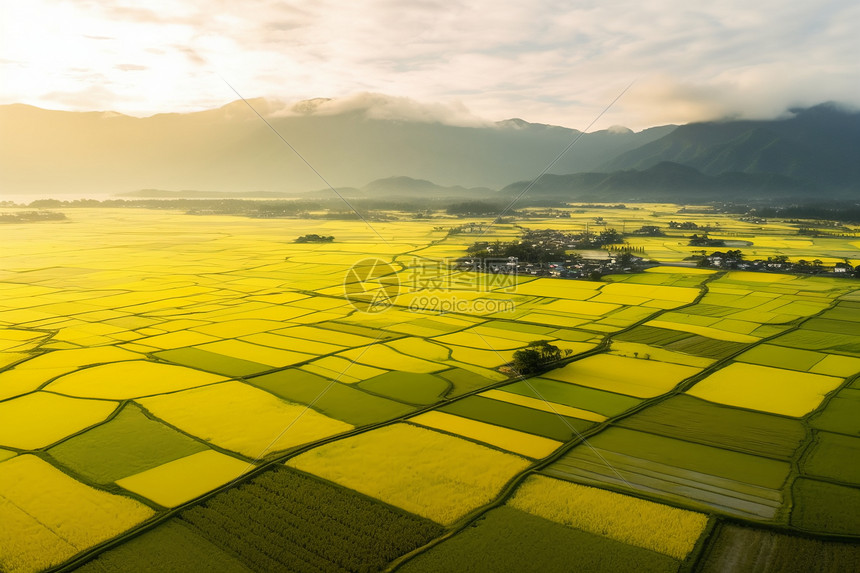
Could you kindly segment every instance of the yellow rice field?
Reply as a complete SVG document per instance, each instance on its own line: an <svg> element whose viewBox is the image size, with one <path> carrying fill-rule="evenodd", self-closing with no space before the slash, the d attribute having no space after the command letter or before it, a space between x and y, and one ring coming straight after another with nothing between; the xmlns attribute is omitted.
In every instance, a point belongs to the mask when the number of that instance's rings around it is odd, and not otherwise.
<svg viewBox="0 0 860 573"><path fill-rule="evenodd" d="M77 399L40 391L0 403L0 446L4 446L28 450L45 447L84 429L104 421L117 407L119 403L110 401Z"/></svg>
<svg viewBox="0 0 860 573"><path fill-rule="evenodd" d="M154 513L151 509L134 500L94 489L80 483L33 455L21 455L0 464L0 570L10 573L27 573L39 571L62 562L83 550L117 535L143 521Z"/></svg>
<svg viewBox="0 0 860 573"><path fill-rule="evenodd" d="M254 458L350 430L352 426L324 415L300 405L288 403L266 392L236 381L231 381L200 388L138 400L140 404L156 416L188 433L197 436L223 448Z"/></svg>
<svg viewBox="0 0 860 573"><path fill-rule="evenodd" d="M384 344L376 344L366 348L354 349L342 352L340 356L352 361L378 368L385 368L402 372L425 373L438 372L446 367L437 363L400 353Z"/></svg>
<svg viewBox="0 0 860 573"><path fill-rule="evenodd" d="M707 523L707 515L684 510L621 494L538 475L532 475L524 482L508 502L513 507L552 521L665 554L680 560L685 559L702 533Z"/></svg>
<svg viewBox="0 0 860 573"><path fill-rule="evenodd" d="M140 360L106 364L84 369L62 376L47 386L46 390L70 396L110 399L127 399L188 389L224 381L224 377L179 366Z"/></svg>
<svg viewBox="0 0 860 573"><path fill-rule="evenodd" d="M542 376L551 379L642 398L652 397L668 392L684 379L695 374L701 370L695 367L607 354L599 354L573 362L562 368L548 372Z"/></svg>
<svg viewBox="0 0 860 573"><path fill-rule="evenodd" d="M117 481L117 485L166 507L174 507L185 503L233 480L255 466L212 450L207 450L184 457Z"/></svg>
<svg viewBox="0 0 860 573"><path fill-rule="evenodd" d="M527 467L529 462L518 456L504 453L452 436L406 424L396 424L321 446L288 461L287 465L308 472L430 519L444 525L452 524L461 517L492 499L509 479Z"/></svg>
<svg viewBox="0 0 860 573"><path fill-rule="evenodd" d="M828 354L824 358L808 370L811 373L823 374L832 376L847 377L860 372L860 358L849 357L840 355Z"/></svg>
<svg viewBox="0 0 860 573"><path fill-rule="evenodd" d="M687 392L691 395L714 402L795 417L801 417L817 408L827 394L840 386L843 380L840 378L736 362L721 369L699 382Z"/></svg>
<svg viewBox="0 0 860 573"><path fill-rule="evenodd" d="M709 269L659 267L646 271L653 276L612 275L599 282L520 277L517 289L479 290L483 276L462 272L451 273L456 297L470 302L485 298L517 303L512 312L421 313L405 308L420 292L403 295L397 306L374 316L355 312L344 298L343 277L353 262L372 255L395 264L406 292L412 254L459 257L476 236L447 234L445 227L462 224L460 219L382 221L378 225L389 242L380 242L362 222L248 219L228 216L190 216L177 211L74 208L65 223L3 226L0 280L0 475L16 476L0 484L0 570L39 570L80 551L58 542L48 514L41 525L1 497L36 483L67 495L55 504L74 504L79 491L64 489L69 483L85 487L22 450L43 448L107 420L122 400L134 399L152 415L204 441L251 458L339 434L352 426L231 378L263 370L241 362L287 369L283 380L307 382L313 377L289 375L291 367L350 384L393 371L430 373L457 367L450 376L455 391L475 390L483 397L536 410L600 422L601 414L480 386L509 377L502 365L530 340L545 339L576 353L594 348L607 334L693 300L700 290L667 275L713 275ZM556 441L447 414L427 412L408 421L315 448L294 461L311 472L442 523L451 523L494 497L511 477L559 446ZM649 324L748 344L770 334L759 323L781 323L822 311L839 292L849 293L852 281L734 272L710 283L706 303L735 310L729 314L679 314ZM585 359L551 373L547 378L639 397L658 396L712 361L641 345L614 343L609 353ZM751 384L721 379L719 372L692 389L724 403L796 415L815 407L834 385L858 370L858 359L830 354L810 368L806 379L750 370ZM161 506L176 506L230 480L247 467L246 462L212 451L187 456L126 478L121 485ZM817 248L823 260L857 259L846 251L857 247L846 240L775 237L722 214L688 215L701 223L720 220L727 237L746 232L759 252L803 256ZM529 220L529 227L560 228L577 226L597 212L613 225L628 217L663 225L677 214L677 206L655 205L645 210L595 210L566 219ZM692 252L682 236L630 239L650 257L680 260ZM638 535L655 537L644 545L674 556L682 555L690 540L673 547L659 533L675 529L653 517ZM338 240L327 245L298 245L290 241L306 232L331 232ZM221 356L224 376L203 373L206 357L201 349ZM520 235L514 225L498 224L489 238L510 240ZM602 505L626 507L631 520L649 512L611 498ZM612 535L630 533L613 516ZM121 508L104 523L136 514ZM796 232L795 227L779 223L781 232ZM743 378L730 365L728 378ZM39 478L49 469L56 481Z"/></svg>
<svg viewBox="0 0 860 573"><path fill-rule="evenodd" d="M510 452L537 459L545 457L563 444L555 440L518 431L438 411L430 411L409 419L409 422L455 434L488 444Z"/></svg>
<svg viewBox="0 0 860 573"><path fill-rule="evenodd" d="M746 334L721 329L713 327L693 324L684 324L672 322L664 320L654 319L645 324L648 326L656 327L695 334L718 340L747 343L754 343L760 340L758 337Z"/></svg>
<svg viewBox="0 0 860 573"><path fill-rule="evenodd" d="M305 361L314 358L313 354L295 352L253 344L240 340L223 340L205 344L196 347L203 350L269 366L279 368Z"/></svg>
<svg viewBox="0 0 860 573"><path fill-rule="evenodd" d="M668 363L690 366L701 368L706 368L715 362L715 360L682 353L640 343L612 340L610 354L627 357L639 357L645 359Z"/></svg>
<svg viewBox="0 0 860 573"><path fill-rule="evenodd" d="M316 360L301 367L302 369L339 382L351 384L377 376L386 372L386 370L358 363L339 356L328 356ZM359 353L365 349L358 349Z"/></svg>
<svg viewBox="0 0 860 573"><path fill-rule="evenodd" d="M479 394L487 398L524 406L535 409L565 416L573 417L598 422L606 421L606 416L586 410L522 395L495 389L491 389Z"/></svg>

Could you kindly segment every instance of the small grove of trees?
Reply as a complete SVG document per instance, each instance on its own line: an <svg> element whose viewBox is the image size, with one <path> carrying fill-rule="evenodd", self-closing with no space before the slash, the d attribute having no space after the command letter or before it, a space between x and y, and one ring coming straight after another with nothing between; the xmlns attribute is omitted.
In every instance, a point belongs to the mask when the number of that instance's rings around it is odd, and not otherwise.
<svg viewBox="0 0 860 573"><path fill-rule="evenodd" d="M297 243L330 243L334 241L334 236L325 236L317 234L307 234L299 237L294 241Z"/></svg>
<svg viewBox="0 0 860 573"><path fill-rule="evenodd" d="M514 370L521 375L527 375L537 373L543 371L553 363L572 353L570 349L561 350L547 340L531 341L526 348L516 351L513 356L513 361L512 365Z"/></svg>
<svg viewBox="0 0 860 573"><path fill-rule="evenodd" d="M513 257L524 263L544 263L580 259L579 254L566 254L566 249L562 246L556 245L538 244L516 241L505 243L496 241L491 243L477 243L469 247L467 251L470 255L480 258L506 258Z"/></svg>
<svg viewBox="0 0 860 573"><path fill-rule="evenodd" d="M700 228L700 226L694 222L688 221L678 222L673 220L668 223L669 227L673 229L690 230L695 230Z"/></svg>
<svg viewBox="0 0 860 573"><path fill-rule="evenodd" d="M641 236L654 237L661 237L666 235L659 226L653 225L643 225L641 228L632 232L633 235Z"/></svg>
<svg viewBox="0 0 860 573"><path fill-rule="evenodd" d="M712 239L705 234L701 235L693 234L689 239L688 245L693 246L718 247L722 247L725 246L725 241L718 239Z"/></svg>

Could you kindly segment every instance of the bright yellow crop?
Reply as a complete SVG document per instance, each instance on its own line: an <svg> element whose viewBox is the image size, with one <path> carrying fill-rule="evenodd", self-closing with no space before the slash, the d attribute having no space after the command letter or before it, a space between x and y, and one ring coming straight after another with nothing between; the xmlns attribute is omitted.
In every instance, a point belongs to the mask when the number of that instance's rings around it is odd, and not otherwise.
<svg viewBox="0 0 860 573"><path fill-rule="evenodd" d="M791 416L800 417L817 408L827 393L836 389L843 382L841 378L736 362L712 374L692 387L687 393L697 397L714 402Z"/></svg>
<svg viewBox="0 0 860 573"><path fill-rule="evenodd" d="M134 475L118 480L116 484L166 507L175 507L233 480L255 466L212 450L206 450L167 463Z"/></svg>
<svg viewBox="0 0 860 573"><path fill-rule="evenodd" d="M352 429L351 425L328 417L304 406L286 402L266 392L237 381L232 381L195 389L138 400L141 405L160 418L188 433L205 439L219 446L254 458L326 437Z"/></svg>
<svg viewBox="0 0 860 573"><path fill-rule="evenodd" d="M0 445L24 449L36 449L50 445L68 436L105 420L117 407L119 403L110 401L77 399L40 391L0 403Z"/></svg>
<svg viewBox="0 0 860 573"><path fill-rule="evenodd" d="M395 424L321 446L290 460L287 465L308 472L430 519L444 525L452 523L474 509L489 502L510 479L528 466L528 461L518 456L499 452L463 439L406 424Z"/></svg>
<svg viewBox="0 0 860 573"><path fill-rule="evenodd" d="M502 449L528 457L537 459L545 457L560 447L562 443L551 439L478 421L438 411L429 411L408 420L412 423L441 430L495 446Z"/></svg>
<svg viewBox="0 0 860 573"><path fill-rule="evenodd" d="M507 503L513 507L552 521L665 554L683 560L690 552L707 524L707 517L702 514L676 508L621 494L538 475L529 477Z"/></svg>
<svg viewBox="0 0 860 573"><path fill-rule="evenodd" d="M91 488L78 482L35 456L21 455L0 464L0 570L11 573L34 572L58 564L85 549L121 533L151 516L154 511L137 501Z"/></svg>

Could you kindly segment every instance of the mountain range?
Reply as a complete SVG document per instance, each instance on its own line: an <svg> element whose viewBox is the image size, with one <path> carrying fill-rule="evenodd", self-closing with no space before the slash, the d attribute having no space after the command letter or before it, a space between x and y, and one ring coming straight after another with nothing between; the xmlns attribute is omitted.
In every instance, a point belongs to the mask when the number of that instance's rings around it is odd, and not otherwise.
<svg viewBox="0 0 860 573"><path fill-rule="evenodd" d="M109 112L76 112L52 111L20 104L0 106L0 192L17 195L122 194L144 189L160 189L162 195L193 188L199 194L276 196L334 187L363 196L486 196L501 188L502 195L520 194L572 140L577 143L529 189L529 196L567 200L707 200L751 197L855 196L860 187L860 114L829 104L790 110L782 119L709 122L661 126L638 132L617 128L589 133L516 119L470 125L454 125L424 119L381 117L368 106L319 114L319 100L308 100L288 109L263 99L234 102L217 109L183 114L163 114L140 118Z"/></svg>
<svg viewBox="0 0 860 573"><path fill-rule="evenodd" d="M220 191L225 192L300 192L328 187L361 187L374 180L400 176L429 180L441 186L487 187L497 189L519 179L536 176L579 132L571 129L516 120L473 126L449 125L437 122L375 118L371 109L351 109L335 114L314 113L313 106L298 105L299 111L282 117L276 114L281 107L262 99L248 101L326 180L322 181L242 100L217 109L185 114L163 114L139 118L108 112L77 112L51 111L19 104L0 107L0 189L16 194L119 193L145 189ZM670 126L635 132L620 129L585 134L576 148L558 163L555 173L567 173L597 168L608 159L655 140L675 128Z"/></svg>

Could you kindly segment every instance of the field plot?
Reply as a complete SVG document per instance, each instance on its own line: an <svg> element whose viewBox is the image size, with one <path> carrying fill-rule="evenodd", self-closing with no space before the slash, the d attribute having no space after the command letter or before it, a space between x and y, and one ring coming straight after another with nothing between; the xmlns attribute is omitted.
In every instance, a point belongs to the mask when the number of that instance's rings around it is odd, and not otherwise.
<svg viewBox="0 0 860 573"><path fill-rule="evenodd" d="M860 417L858 413L860 409L860 389L852 388L844 388L829 400L826 406L810 417L810 423L813 427L834 432L839 432L860 437Z"/></svg>
<svg viewBox="0 0 860 573"><path fill-rule="evenodd" d="M0 520L4 527L0 530L0 569L12 573L20 573L36 571L58 564L87 548L121 533L151 516L153 511L137 501L93 489L77 482L47 463L32 455L23 455L0 463Z"/></svg>
<svg viewBox="0 0 860 573"><path fill-rule="evenodd" d="M642 358L642 359L694 367L701 368L705 368L714 363L713 359L693 355L638 343L619 341L612 340L609 354L631 358Z"/></svg>
<svg viewBox="0 0 860 573"><path fill-rule="evenodd" d="M300 369L289 369L250 378L248 383L267 391L289 402L311 405L313 409L325 415L355 426L377 423L404 415L412 411L414 407L392 400L364 392L357 386L339 383Z"/></svg>
<svg viewBox="0 0 860 573"><path fill-rule="evenodd" d="M382 369L360 364L342 357L336 356L326 356L301 366L302 370L340 382L350 384L354 384L360 381L384 374L389 371Z"/></svg>
<svg viewBox="0 0 860 573"><path fill-rule="evenodd" d="M671 314L662 316L666 318L657 319L647 322L647 326L684 332L727 342L736 342L746 344L754 343L760 341L759 337L741 332L725 329L715 326L693 323L691 315ZM753 323L743 324L743 330L751 331L759 325ZM717 324L721 321L713 320L710 324Z"/></svg>
<svg viewBox="0 0 860 573"><path fill-rule="evenodd" d="M788 462L764 458L694 443L616 427L612 427L590 438L588 444L579 445L543 471L552 476L596 485L611 484L626 490L651 494L694 508L707 508L732 515L756 519L774 519L781 507L783 500L782 489L791 469Z"/></svg>
<svg viewBox="0 0 860 573"><path fill-rule="evenodd" d="M89 427L105 420L118 406L117 402L71 398L46 392L36 392L0 403L0 446L4 446L22 449L35 449L47 446Z"/></svg>
<svg viewBox="0 0 860 573"><path fill-rule="evenodd" d="M164 507L175 507L237 478L255 466L211 450L206 450L164 464L118 480L117 485L153 501Z"/></svg>
<svg viewBox="0 0 860 573"><path fill-rule="evenodd" d="M537 459L545 457L561 446L561 442L465 418L437 411L431 411L408 419L411 423L457 435L500 448L504 450L524 456Z"/></svg>
<svg viewBox="0 0 860 573"><path fill-rule="evenodd" d="M557 404L583 412L590 412L591 416L584 418L596 421L602 421L608 417L617 415L639 404L640 400L629 396L586 387L541 377L536 377L524 381L514 382L492 391L492 397L496 399L504 399L499 397L502 392L519 395L530 400L537 400L541 403L545 400L553 404L553 410Z"/></svg>
<svg viewBox="0 0 860 573"><path fill-rule="evenodd" d="M767 344L760 344L745 352L736 358L737 361L753 364L800 371L807 372L828 355L823 353L790 348Z"/></svg>
<svg viewBox="0 0 860 573"><path fill-rule="evenodd" d="M710 401L729 405L796 417L801 417L817 408L827 394L842 385L843 379L816 374L804 373L737 362L723 368L699 382L688 391L689 394Z"/></svg>
<svg viewBox="0 0 860 573"><path fill-rule="evenodd" d="M345 351L338 355L350 360L354 360L361 363L378 368L385 368L400 372L415 373L433 373L445 368L436 363L403 354L384 344L375 344L370 347Z"/></svg>
<svg viewBox="0 0 860 573"><path fill-rule="evenodd" d="M120 400L183 390L226 380L224 377L177 366L146 361L135 360L102 365L80 370L60 377L46 387L48 391L75 397L98 398Z"/></svg>
<svg viewBox="0 0 860 573"><path fill-rule="evenodd" d="M20 358L28 358L10 369L0 372L0 399L4 399L27 393L38 389L51 380L58 376L72 372L86 366L117 361L141 359L141 355L117 347L104 347L67 350L56 350L32 357L25 355Z"/></svg>
<svg viewBox="0 0 860 573"><path fill-rule="evenodd" d="M355 384L360 388L369 392L406 403L420 405L432 404L438 401L448 393L452 387L451 383L445 379L431 374L391 371L374 377Z"/></svg>
<svg viewBox="0 0 860 573"><path fill-rule="evenodd" d="M601 354L573 362L564 367L544 374L546 378L640 398L649 398L668 392L684 379L699 372L700 368L607 354Z"/></svg>
<svg viewBox="0 0 860 573"><path fill-rule="evenodd" d="M855 543L814 539L778 533L766 530L723 523L716 531L699 563L700 570L704 573L718 573L726 571L755 571L763 573L825 573L860 570L860 550Z"/></svg>
<svg viewBox="0 0 860 573"><path fill-rule="evenodd" d="M860 436L854 437L818 431L813 448L805 457L802 462L801 467L803 474L815 477L827 478L847 484L860 486L860 464L853 462L860 459Z"/></svg>
<svg viewBox="0 0 860 573"><path fill-rule="evenodd" d="M155 416L184 431L218 446L254 458L350 430L353 426L323 415L304 406L283 401L268 393L238 381L231 381L176 393L137 400L140 404Z"/></svg>
<svg viewBox="0 0 860 573"><path fill-rule="evenodd" d="M586 410L569 406L537 397L530 397L527 395L519 394L498 389L492 389L478 394L481 396L493 400L518 405L537 410L553 413L564 416L599 422L605 421L606 417L600 414ZM533 392L533 396L538 394Z"/></svg>
<svg viewBox="0 0 860 573"><path fill-rule="evenodd" d="M795 480L792 489L794 504L791 514L791 524L803 530L826 533L856 535L860 525L860 488L844 486L810 479L802 478Z"/></svg>
<svg viewBox="0 0 860 573"><path fill-rule="evenodd" d="M165 524L132 539L115 548L101 554L92 561L75 570L79 573L103 573L107 571L135 570L156 573L175 573L179 571L217 571L221 573L251 573L252 569L248 568L238 559L193 531L190 526L179 520L171 520Z"/></svg>
<svg viewBox="0 0 860 573"><path fill-rule="evenodd" d="M374 571L395 558L425 543L441 533L441 527L428 520L409 514L350 491L285 468L281 468L266 473L224 495L218 496L181 514L180 520L204 538L232 552L251 569L258 571Z"/></svg>
<svg viewBox="0 0 860 573"><path fill-rule="evenodd" d="M613 341L621 341L658 347L674 352L716 360L726 358L746 347L746 343L719 340L683 331L672 329L659 328L652 326L642 325L613 337Z"/></svg>
<svg viewBox="0 0 860 573"><path fill-rule="evenodd" d="M436 573L444 571L456 571L466 573L484 573L488 571L503 573L520 573L524 571L586 571L598 573L616 573L620 571L646 571L656 573L669 573L678 571L679 562L665 555L622 543L609 538L575 529L532 515L509 506L504 506L486 513L477 524L410 560L399 571L406 573Z"/></svg>
<svg viewBox="0 0 860 573"><path fill-rule="evenodd" d="M83 433L64 441L48 450L49 454L61 465L96 483L107 484L165 463L207 449L204 444L144 415L137 405L128 404L111 420Z"/></svg>
<svg viewBox="0 0 860 573"><path fill-rule="evenodd" d="M513 507L567 526L605 536L627 544L655 551L682 560L689 554L707 524L707 518L704 514L687 511L629 496L533 474L522 484L508 503Z"/></svg>
<svg viewBox="0 0 860 573"><path fill-rule="evenodd" d="M173 349L152 353L156 358L179 365L231 377L241 377L265 372L274 369L270 366L212 352L193 347Z"/></svg>
<svg viewBox="0 0 860 573"><path fill-rule="evenodd" d="M656 404L619 421L617 425L632 429L766 457L790 460L806 438L806 431L801 422L783 417L754 412L723 406L685 395L678 395Z"/></svg>
<svg viewBox="0 0 860 573"><path fill-rule="evenodd" d="M528 462L521 457L502 453L459 438L405 424L397 424L321 446L288 461L288 465L381 500L444 525L452 523L473 509L488 502L510 478L527 467Z"/></svg>
<svg viewBox="0 0 860 573"><path fill-rule="evenodd" d="M587 418L572 417L563 412L556 411L552 412L535 408L537 404L523 405L479 395L466 398L438 408L441 411L505 428L516 430L560 441L567 441L584 430L592 426L595 422Z"/></svg>
<svg viewBox="0 0 860 573"><path fill-rule="evenodd" d="M462 364L458 367L438 373L439 377L449 381L453 387L445 397L452 398L505 380L507 376L499 372L471 365Z"/></svg>

